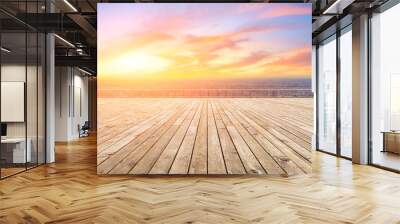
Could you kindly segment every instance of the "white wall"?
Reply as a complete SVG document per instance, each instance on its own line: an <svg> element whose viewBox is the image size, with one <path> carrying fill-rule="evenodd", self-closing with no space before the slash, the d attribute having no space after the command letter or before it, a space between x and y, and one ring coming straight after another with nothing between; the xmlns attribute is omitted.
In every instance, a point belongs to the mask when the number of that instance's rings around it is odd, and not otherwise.
<svg viewBox="0 0 400 224"><path fill-rule="evenodd" d="M68 122L69 118L69 94L68 96L70 81L70 75L69 68L65 67L56 67L55 70L55 141L67 141L69 138L68 134L69 132L69 126Z"/></svg>
<svg viewBox="0 0 400 224"><path fill-rule="evenodd" d="M56 67L56 80L55 87L56 85L55 98L55 139L57 141L70 141L79 138L78 125L83 125L88 119L88 78L81 72L78 69L70 67Z"/></svg>
<svg viewBox="0 0 400 224"><path fill-rule="evenodd" d="M25 63L24 65L12 64L6 64L1 66L1 81L11 81L26 82L25 78L26 74L26 68L28 73L28 74L35 73L36 73L36 67L31 66L25 67ZM7 133L8 137L25 137L25 122L7 122ZM28 97L32 96L36 97L36 91L35 93L31 93L27 92ZM8 108L1 108L2 110L6 110ZM28 121L34 120L29 118L28 116Z"/></svg>
<svg viewBox="0 0 400 224"><path fill-rule="evenodd" d="M40 163L44 162L45 139L44 138L45 132L44 128L45 124L44 107L45 106L44 102L45 98L44 93L44 75L41 67L28 65L26 68L25 64L16 64L3 64L1 67L1 82L24 82L26 85L26 108L24 105L21 112L26 114L26 121L18 122L6 122L7 126L7 137L12 138L24 138L26 135L29 140L33 160L31 161L36 162L36 158L38 158ZM1 110L12 110L12 108L1 108ZM8 97L3 95L2 97Z"/></svg>

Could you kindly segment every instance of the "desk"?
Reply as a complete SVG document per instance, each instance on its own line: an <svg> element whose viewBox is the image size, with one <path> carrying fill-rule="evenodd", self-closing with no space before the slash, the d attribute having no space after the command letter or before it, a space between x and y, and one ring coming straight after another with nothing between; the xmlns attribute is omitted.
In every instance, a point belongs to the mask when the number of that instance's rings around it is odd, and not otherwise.
<svg viewBox="0 0 400 224"><path fill-rule="evenodd" d="M25 138L4 138L6 139L1 139L2 151L2 157L9 163L19 164L22 163L31 162L31 139L28 138L27 141L28 143L25 152Z"/></svg>
<svg viewBox="0 0 400 224"><path fill-rule="evenodd" d="M400 154L400 131L385 131L387 132L382 132L383 134L383 152L390 152L398 154Z"/></svg>

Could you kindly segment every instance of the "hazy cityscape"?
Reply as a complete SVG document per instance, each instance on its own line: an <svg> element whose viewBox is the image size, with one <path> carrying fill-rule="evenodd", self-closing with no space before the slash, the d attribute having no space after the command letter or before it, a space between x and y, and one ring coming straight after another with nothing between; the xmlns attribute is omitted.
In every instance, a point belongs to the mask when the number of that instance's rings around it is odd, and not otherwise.
<svg viewBox="0 0 400 224"><path fill-rule="evenodd" d="M196 80L195 82L191 80L168 81L158 82L157 84L149 85L142 84L131 88L119 88L99 89L98 93L99 97L121 98L144 97L312 97L311 84L311 79L307 78L276 78L274 79L229 79L221 81L217 80Z"/></svg>

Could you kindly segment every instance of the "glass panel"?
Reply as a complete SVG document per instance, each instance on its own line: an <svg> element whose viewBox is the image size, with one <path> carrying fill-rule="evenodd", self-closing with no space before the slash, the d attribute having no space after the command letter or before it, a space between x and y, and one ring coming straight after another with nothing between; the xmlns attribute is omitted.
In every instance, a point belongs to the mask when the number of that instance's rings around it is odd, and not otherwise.
<svg viewBox="0 0 400 224"><path fill-rule="evenodd" d="M38 35L36 31L28 29L27 32L27 98L27 109L27 150L31 150L30 156L31 156L30 160L27 164L28 168L37 166L38 160L38 141L37 137L38 129L38 86ZM27 2L26 13L38 13L38 4L36 0L31 2ZM31 19L34 23L33 19L38 17L35 17Z"/></svg>
<svg viewBox="0 0 400 224"><path fill-rule="evenodd" d="M2 54L1 61L1 116L2 128L1 153L2 177L8 176L25 170L26 162L30 160L30 151L26 149L25 95L26 91L26 36L25 32L13 32L7 33L3 32L1 35Z"/></svg>
<svg viewBox="0 0 400 224"><path fill-rule="evenodd" d="M352 37L351 26L349 30L345 30L340 39L340 110L341 132L341 155L347 157L352 158Z"/></svg>
<svg viewBox="0 0 400 224"><path fill-rule="evenodd" d="M28 168L32 167L37 165L38 152L37 154L38 147L37 138L38 126L37 122L38 110L37 106L38 90L37 85L38 75L38 70L37 65L38 61L37 52L38 54L37 44L38 38L36 32L30 32L26 34L28 39L27 44L27 60L28 58L27 65L27 100L26 98L27 104L27 142L28 146L27 149L31 151L30 156L31 157L28 161Z"/></svg>
<svg viewBox="0 0 400 224"><path fill-rule="evenodd" d="M375 15L372 19L372 62L371 93L372 97L371 101L372 141L372 163L393 169L400 170L400 107L399 103L400 89L400 64L398 59L398 55L400 51L400 33L393 27L397 27L400 20L400 5L397 5L392 8L380 14Z"/></svg>
<svg viewBox="0 0 400 224"><path fill-rule="evenodd" d="M336 44L335 35L326 42L321 44L318 49L318 116L319 120L318 127L318 149L325 151L332 153L336 153Z"/></svg>
<svg viewBox="0 0 400 224"><path fill-rule="evenodd" d="M46 57L45 50L45 35L40 33L39 32L38 39L39 37L38 44L38 163L41 164L45 163L45 61Z"/></svg>
<svg viewBox="0 0 400 224"><path fill-rule="evenodd" d="M30 30L25 24L17 20L10 18L6 15L0 12L0 19L8 21L0 23L1 45L2 46L0 63L1 67L1 104L2 140L0 146L0 177L3 178L35 166L39 163L45 163L45 71L44 67L45 63L45 35L34 30ZM45 0L39 1L1 1L0 6L15 14L28 12L29 13L41 13L45 12Z"/></svg>

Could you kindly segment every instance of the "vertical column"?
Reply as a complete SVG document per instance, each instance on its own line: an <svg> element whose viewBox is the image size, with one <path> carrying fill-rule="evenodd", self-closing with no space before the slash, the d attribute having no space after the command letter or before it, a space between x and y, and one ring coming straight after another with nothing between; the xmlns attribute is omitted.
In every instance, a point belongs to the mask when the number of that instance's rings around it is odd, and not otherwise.
<svg viewBox="0 0 400 224"><path fill-rule="evenodd" d="M340 41L341 31L337 29L336 36L336 155L341 156L341 127L341 87L340 89L341 83L341 65L340 58L341 54L340 49Z"/></svg>
<svg viewBox="0 0 400 224"><path fill-rule="evenodd" d="M90 128L92 132L96 132L97 130L97 81L96 77L89 77L88 82L88 106L89 116Z"/></svg>
<svg viewBox="0 0 400 224"><path fill-rule="evenodd" d="M368 108L369 110L368 101L368 79L369 75L368 66L369 61L368 56L368 49L369 45L368 34L369 29L368 22L368 15L364 14L352 20L353 21L352 28L353 29L352 40L352 71L353 75L352 82L352 93L353 97L352 104L352 145L353 149L352 152L353 162L359 164L368 164Z"/></svg>
<svg viewBox="0 0 400 224"><path fill-rule="evenodd" d="M316 45L312 45L312 89L314 102L314 130L312 138L312 149L315 150L317 149L316 143L317 141L317 115L318 117L317 112L317 87L317 47Z"/></svg>
<svg viewBox="0 0 400 224"><path fill-rule="evenodd" d="M46 36L46 163L51 163L55 161L55 146L54 142L55 130L55 45L54 34L48 33ZM54 11L54 7L50 1L46 1L46 11L50 12Z"/></svg>

